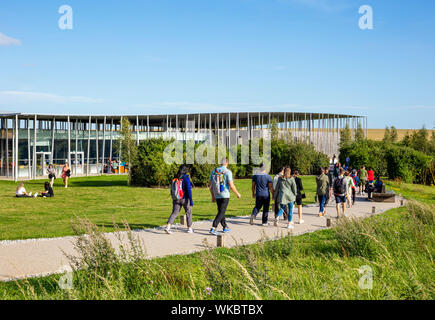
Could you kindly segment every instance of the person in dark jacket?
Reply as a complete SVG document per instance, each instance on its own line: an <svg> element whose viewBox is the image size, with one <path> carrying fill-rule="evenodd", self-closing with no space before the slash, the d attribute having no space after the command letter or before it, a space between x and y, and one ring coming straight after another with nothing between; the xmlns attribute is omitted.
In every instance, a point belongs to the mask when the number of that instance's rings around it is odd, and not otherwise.
<svg viewBox="0 0 435 320"><path fill-rule="evenodd" d="M189 175L189 170L187 166L183 164L180 167L177 173L174 178L175 179L181 180L182 185L183 197L177 200L173 200L173 207L172 212L168 220L165 230L166 233L171 234L171 226L174 222L180 211L183 206L186 214L187 220L188 233L193 233L192 224L192 213L193 201L192 196L191 181Z"/></svg>
<svg viewBox="0 0 435 320"><path fill-rule="evenodd" d="M53 189L50 183L49 182L45 182L44 187L45 190L39 195L42 197L54 197L54 194Z"/></svg>
<svg viewBox="0 0 435 320"><path fill-rule="evenodd" d="M299 170L295 170L294 173L294 178L296 183L297 189L296 199L296 203L298 210L299 224L305 223L304 222L304 220L302 218L302 200L305 196L305 193L303 187L302 180L300 177L300 175Z"/></svg>

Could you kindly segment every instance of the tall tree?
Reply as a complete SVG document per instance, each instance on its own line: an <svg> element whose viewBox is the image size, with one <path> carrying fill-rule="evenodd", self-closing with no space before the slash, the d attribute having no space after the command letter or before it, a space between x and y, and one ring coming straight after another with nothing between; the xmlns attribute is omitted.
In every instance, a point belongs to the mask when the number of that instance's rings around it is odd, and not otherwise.
<svg viewBox="0 0 435 320"><path fill-rule="evenodd" d="M357 131L356 129L355 137L355 141L357 141L359 142L364 140L365 138L365 134L363 129L362 126L361 122L358 122Z"/></svg>
<svg viewBox="0 0 435 320"><path fill-rule="evenodd" d="M127 117L122 117L122 127L120 131L119 144L115 144L118 153L122 155L122 159L128 164L129 172L129 178L128 180L130 184L130 181L131 166L137 158L137 144L136 140L133 135L132 130L132 126L130 122Z"/></svg>
<svg viewBox="0 0 435 320"><path fill-rule="evenodd" d="M345 127L346 128L341 129L340 134L340 147L344 147L350 145L352 141L352 133L348 123Z"/></svg>
<svg viewBox="0 0 435 320"><path fill-rule="evenodd" d="M388 126L387 125L384 131L384 135L383 140L385 143L389 143L391 140L391 135L390 130Z"/></svg>
<svg viewBox="0 0 435 320"><path fill-rule="evenodd" d="M396 143L398 141L398 137L397 128L396 130L395 126L391 126L390 137L390 139L392 143Z"/></svg>

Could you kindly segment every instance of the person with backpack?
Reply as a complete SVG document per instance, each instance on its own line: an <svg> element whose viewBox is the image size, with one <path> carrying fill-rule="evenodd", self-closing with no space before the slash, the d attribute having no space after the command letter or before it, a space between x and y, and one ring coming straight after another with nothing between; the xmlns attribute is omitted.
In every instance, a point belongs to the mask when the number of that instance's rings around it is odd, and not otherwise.
<svg viewBox="0 0 435 320"><path fill-rule="evenodd" d="M319 213L319 217L324 216L326 212L325 209L326 200L328 195L329 195L330 189L329 179L327 175L326 177L325 170L327 169L322 168L321 167L319 176L316 177L317 191L316 193L319 200L319 206L320 204Z"/></svg>
<svg viewBox="0 0 435 320"><path fill-rule="evenodd" d="M288 207L288 229L294 229L293 217L293 213L294 203L296 199L297 192L297 188L295 180L291 173L291 168L286 166L283 176L279 180L277 187L278 196L277 199L280 204L280 209L276 218L274 222L277 222L279 218L284 212L285 208Z"/></svg>
<svg viewBox="0 0 435 320"><path fill-rule="evenodd" d="M367 172L364 165L363 165L358 173L358 175L360 182L359 193L360 195L364 195L365 190L367 185Z"/></svg>
<svg viewBox="0 0 435 320"><path fill-rule="evenodd" d="M269 174L266 173L266 166L263 164L261 164L259 172L253 175L252 180L252 196L256 201L250 219L250 224L253 225L255 219L259 211L263 208L262 223L263 227L268 225L268 216L270 204L270 194L273 193L273 189L272 180Z"/></svg>
<svg viewBox="0 0 435 320"><path fill-rule="evenodd" d="M227 167L229 163L228 158L224 157L221 162L221 166L214 169L211 173L210 177L209 188L213 202L216 202L217 206L218 212L210 230L210 234L219 235L217 228L220 223L223 228L223 233L231 232L231 229L227 226L225 216L226 210L229 203L230 195L230 189L236 194L237 198L241 198L240 194L237 190L234 184L231 169L230 171Z"/></svg>
<svg viewBox="0 0 435 320"><path fill-rule="evenodd" d="M192 196L191 181L189 175L189 170L187 165L184 164L180 166L178 171L171 183L171 195L173 203L173 207L172 212L168 220L165 230L165 233L172 234L171 227L182 208L183 207L185 211L187 219L187 223L188 233L193 233L192 224L192 211L193 203Z"/></svg>
<svg viewBox="0 0 435 320"><path fill-rule="evenodd" d="M343 216L345 216L346 200L347 185L346 180L344 177L344 169L340 168L339 172L339 176L334 180L333 185L333 190L335 198L336 204L337 217L340 217L340 203L342 208Z"/></svg>

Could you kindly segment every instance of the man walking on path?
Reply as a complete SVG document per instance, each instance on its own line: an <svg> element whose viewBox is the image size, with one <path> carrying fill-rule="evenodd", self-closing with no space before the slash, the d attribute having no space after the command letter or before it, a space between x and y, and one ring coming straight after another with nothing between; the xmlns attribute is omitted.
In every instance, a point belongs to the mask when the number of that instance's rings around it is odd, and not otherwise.
<svg viewBox="0 0 435 320"><path fill-rule="evenodd" d="M367 175L368 175L364 165L363 165L358 173L359 181L360 179L359 193L360 195L364 195L364 191L367 183Z"/></svg>
<svg viewBox="0 0 435 320"><path fill-rule="evenodd" d="M335 198L336 204L337 217L340 217L340 202L342 208L343 216L345 216L346 199L347 185L346 181L344 177L344 169L340 167L339 176L334 180L333 185L333 190Z"/></svg>
<svg viewBox="0 0 435 320"><path fill-rule="evenodd" d="M224 234L232 230L228 227L226 223L225 215L227 207L229 203L230 195L230 189L236 194L237 198L241 198L240 194L237 190L233 182L232 173L227 167L229 162L226 157L221 160L221 166L213 170L210 176L209 188L213 202L216 202L218 210L218 212L210 230L210 233L214 235L218 235L217 228L220 222L221 226L222 224Z"/></svg>
<svg viewBox="0 0 435 320"><path fill-rule="evenodd" d="M320 175L316 177L317 190L317 194L319 201L320 207L319 212L319 216L324 216L326 212L325 211L325 206L327 195L329 194L330 190L329 178L328 177L325 173L325 169L321 167L320 171Z"/></svg>
<svg viewBox="0 0 435 320"><path fill-rule="evenodd" d="M263 208L262 223L263 227L268 225L268 215L270 204L270 194L273 193L273 189L272 180L269 174L266 173L266 168L264 164L262 164L259 172L253 175L252 180L252 195L256 202L250 220L250 224L252 225L259 211Z"/></svg>

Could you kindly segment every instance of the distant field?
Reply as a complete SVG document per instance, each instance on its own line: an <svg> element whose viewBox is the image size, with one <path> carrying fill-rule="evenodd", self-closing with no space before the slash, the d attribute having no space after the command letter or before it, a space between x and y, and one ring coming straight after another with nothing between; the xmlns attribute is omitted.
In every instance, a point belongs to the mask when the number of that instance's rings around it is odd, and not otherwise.
<svg viewBox="0 0 435 320"><path fill-rule="evenodd" d="M382 140L384 136L385 130L386 129L368 129L368 138L374 140ZM401 140L406 134L408 131L410 135L411 134L415 131L419 131L416 129L396 129L397 131L399 140ZM432 131L435 131L435 130L428 130L429 132L430 135Z"/></svg>

